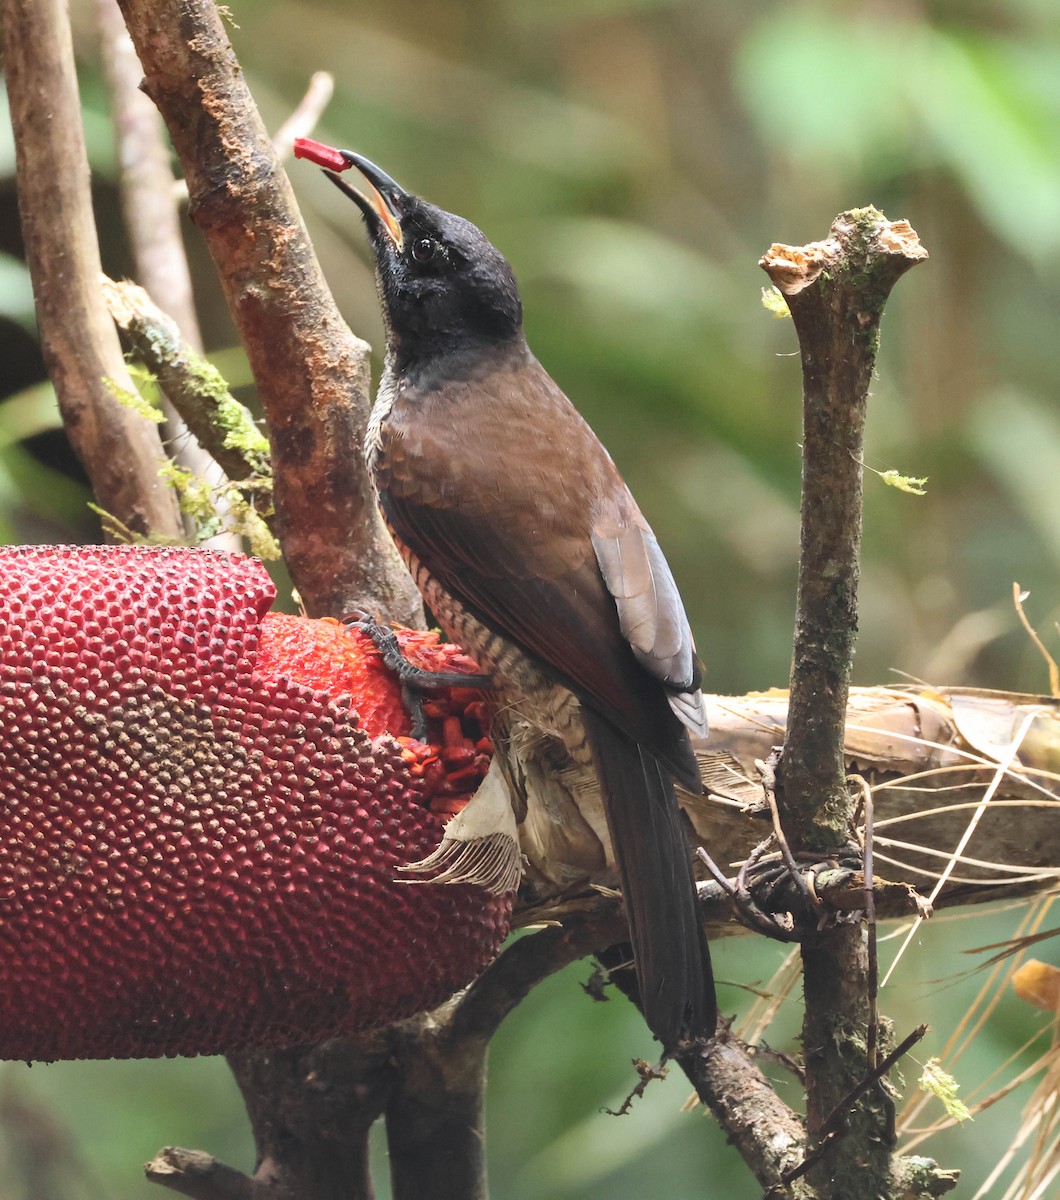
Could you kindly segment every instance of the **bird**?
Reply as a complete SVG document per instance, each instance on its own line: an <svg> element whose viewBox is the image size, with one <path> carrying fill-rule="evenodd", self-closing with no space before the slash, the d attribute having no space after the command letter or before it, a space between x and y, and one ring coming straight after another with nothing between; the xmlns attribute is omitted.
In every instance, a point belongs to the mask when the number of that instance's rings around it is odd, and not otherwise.
<svg viewBox="0 0 1060 1200"><path fill-rule="evenodd" d="M494 712L514 713L560 743L571 760L596 772L628 920L639 999L648 1026L667 1053L715 1034L717 1009L711 963L673 783L701 794L703 788L688 733L707 734L700 666L683 603L661 547L605 447L526 344L520 293L511 265L475 225L407 191L365 156L304 140L295 153L316 162L361 211L372 250L386 339L384 367L365 435L364 452L386 523L434 618L495 682ZM339 173L353 167L360 175L356 187ZM499 719L494 744L506 750Z"/></svg>

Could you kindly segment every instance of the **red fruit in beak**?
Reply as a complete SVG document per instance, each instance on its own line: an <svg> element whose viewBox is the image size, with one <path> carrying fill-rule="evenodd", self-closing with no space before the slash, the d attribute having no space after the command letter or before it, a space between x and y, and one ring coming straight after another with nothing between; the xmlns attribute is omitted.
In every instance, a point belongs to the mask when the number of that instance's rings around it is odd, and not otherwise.
<svg viewBox="0 0 1060 1200"><path fill-rule="evenodd" d="M471 741L479 735L477 694L442 696L436 747L393 740L408 729L398 691L367 639L330 622L265 615L275 592L260 563L204 551L118 547L0 549L0 1058L39 1059L221 1053L245 1047L302 1043L382 1023L434 1005L468 982L491 959L506 931L510 902L475 887L401 883L399 866L425 858L441 840L444 821L431 807L461 802L476 785L487 757L476 749L480 770L470 783L442 758L444 720L457 716ZM457 671L469 666L425 635L408 634L407 647Z"/></svg>

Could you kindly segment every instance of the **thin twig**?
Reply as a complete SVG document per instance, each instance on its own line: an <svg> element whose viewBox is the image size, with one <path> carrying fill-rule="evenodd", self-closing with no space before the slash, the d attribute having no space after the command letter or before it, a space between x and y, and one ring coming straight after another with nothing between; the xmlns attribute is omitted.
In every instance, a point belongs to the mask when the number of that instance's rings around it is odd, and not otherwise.
<svg viewBox="0 0 1060 1200"><path fill-rule="evenodd" d="M665 1079L668 1073L664 1063L653 1064L643 1058L634 1058L632 1063L639 1077L638 1083L634 1087L627 1095L618 1109L612 1109L606 1106L603 1111L612 1116L624 1116L630 1112L635 1101L643 1097L648 1087L652 1082Z"/></svg>
<svg viewBox="0 0 1060 1200"><path fill-rule="evenodd" d="M801 890L808 901L812 899L810 890L796 863L783 828L776 791L776 771L781 757L775 751L766 761L765 765L768 769L768 775L763 775L764 792L769 808L774 834L782 856L789 870L792 879Z"/></svg>
<svg viewBox="0 0 1060 1200"><path fill-rule="evenodd" d="M860 1097L883 1078L927 1033L929 1026L921 1025L915 1029L889 1054L875 1068L864 1075L850 1092L839 1101L823 1123L819 1132L820 1141L798 1166L786 1172L782 1178L780 1186L788 1186L805 1175L815 1166L822 1161L832 1144L845 1136L846 1132L842 1123ZM779 1187L775 1186L765 1193L767 1198L779 1194Z"/></svg>
<svg viewBox="0 0 1060 1200"><path fill-rule="evenodd" d="M1028 619L1023 606L1024 595L1018 582L1013 582L1013 602L1019 619L1030 639L1045 661L1049 677L1050 693L1053 698L1060 698L1060 667L1046 648L1040 637Z"/></svg>
<svg viewBox="0 0 1060 1200"><path fill-rule="evenodd" d="M145 1175L151 1181L194 1200L265 1200L266 1190L255 1185L255 1181L241 1172L200 1151L174 1147L166 1147L144 1166Z"/></svg>
<svg viewBox="0 0 1060 1200"><path fill-rule="evenodd" d="M886 1075L928 1032L929 1026L923 1023L905 1037L900 1044L891 1051L860 1079L858 1083L835 1107L825 1119L820 1128L820 1136L827 1136L835 1132L843 1119L850 1111L859 1098Z"/></svg>
<svg viewBox="0 0 1060 1200"><path fill-rule="evenodd" d="M737 895L737 887L726 877L724 873L708 852L705 847L701 846L696 849L696 856L702 861L716 881L725 891L729 896L735 899Z"/></svg>
<svg viewBox="0 0 1060 1200"><path fill-rule="evenodd" d="M851 781L861 790L864 822L863 869L865 884L865 901L868 965L868 988L869 1016L866 1039L867 1060L870 1072L876 1067L879 1026L878 1000L879 982L876 900L874 881L873 841L874 837L874 812L872 792L864 778L860 775L851 777Z"/></svg>
<svg viewBox="0 0 1060 1200"><path fill-rule="evenodd" d="M292 154L295 139L310 136L334 95L334 78L328 71L315 71L311 77L305 93L296 107L273 135L272 140L280 161L286 161Z"/></svg>

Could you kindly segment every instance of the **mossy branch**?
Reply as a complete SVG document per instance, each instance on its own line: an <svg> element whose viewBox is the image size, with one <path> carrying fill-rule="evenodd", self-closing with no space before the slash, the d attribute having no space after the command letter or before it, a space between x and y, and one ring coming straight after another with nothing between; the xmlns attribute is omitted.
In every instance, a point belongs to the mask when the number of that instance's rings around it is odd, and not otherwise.
<svg viewBox="0 0 1060 1200"><path fill-rule="evenodd" d="M145 290L132 282L115 282L105 276L101 277L105 302L116 324L124 334L136 358L147 367L199 443L209 452L230 478L261 492L271 490L271 469L268 440L247 408L233 397L223 377L211 363L184 341L175 321L155 305Z"/></svg>

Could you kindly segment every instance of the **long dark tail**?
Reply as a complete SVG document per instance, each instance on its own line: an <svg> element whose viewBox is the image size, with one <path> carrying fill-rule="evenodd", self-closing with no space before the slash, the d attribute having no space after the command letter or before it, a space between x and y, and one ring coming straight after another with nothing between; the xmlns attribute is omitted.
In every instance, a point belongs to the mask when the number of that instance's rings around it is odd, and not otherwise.
<svg viewBox="0 0 1060 1200"><path fill-rule="evenodd" d="M709 951L696 900L689 851L683 833L672 781L655 758L588 706L583 706L583 717L603 795L606 814L628 914L643 1012L650 1028L668 1051L682 1039L712 1037L716 1026L717 1009Z"/></svg>

